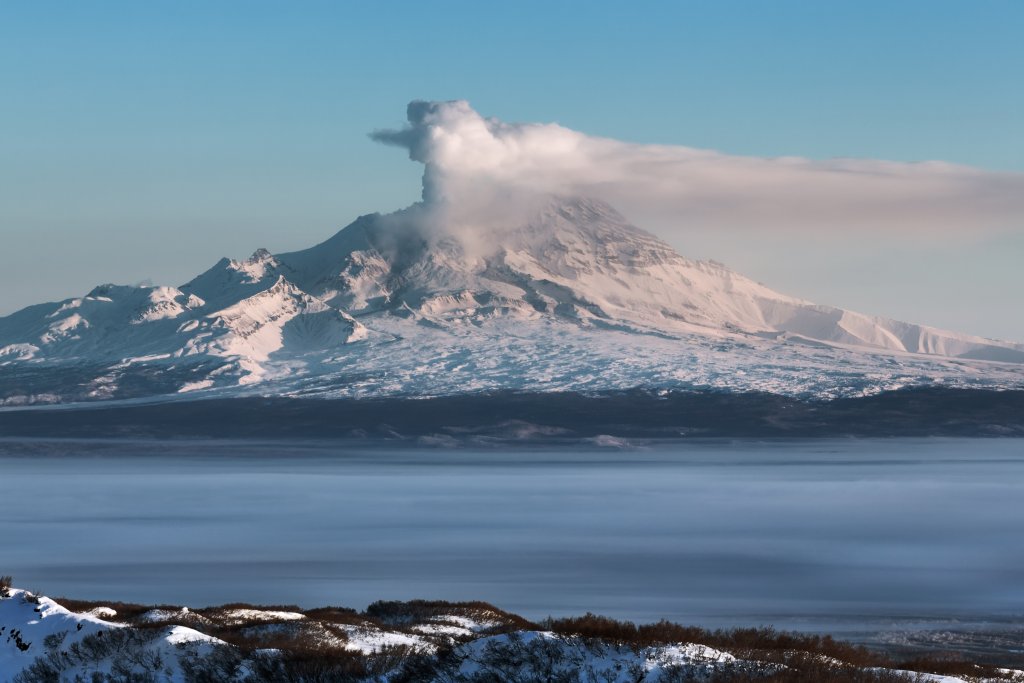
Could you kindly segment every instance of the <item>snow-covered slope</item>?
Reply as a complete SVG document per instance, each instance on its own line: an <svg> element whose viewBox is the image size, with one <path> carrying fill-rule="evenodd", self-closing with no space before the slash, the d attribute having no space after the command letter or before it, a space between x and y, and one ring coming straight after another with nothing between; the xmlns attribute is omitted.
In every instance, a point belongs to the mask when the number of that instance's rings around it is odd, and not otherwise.
<svg viewBox="0 0 1024 683"><path fill-rule="evenodd" d="M20 589L0 589L0 683L30 683L38 681L126 681L255 683L286 680L405 681L410 683L556 680L568 683L657 683L710 680L756 681L785 670L794 674L783 680L831 680L888 683L955 683L1024 680L1022 671L964 666L977 674L967 678L887 670L876 665L852 664L827 654L856 654L856 650L829 641L818 641L819 652L794 649L792 636L782 650L768 632L760 650L741 645L735 654L702 644L671 639L701 632L664 623L650 627L661 636L623 640L633 629L632 624L617 624L621 631L592 636L556 622L550 631L484 603L451 603L423 601L374 603L363 614L346 608L322 608L301 612L251 607L159 608L117 603L117 608L82 602L75 612L50 599ZM615 623L590 615L582 619L615 627ZM819 651L823 643L832 650Z"/></svg>
<svg viewBox="0 0 1024 683"><path fill-rule="evenodd" d="M554 198L516 229L473 226L472 236L422 227L438 220L431 207L419 204L394 214L364 216L323 243L303 251L274 255L260 249L248 261L223 260L180 288L104 285L81 298L30 307L0 320L0 379L0 400L9 404L150 395L205 390L342 395L434 394L497 388L594 390L631 387L759 389L791 394L850 395L921 383L1006 387L1024 386L1024 345L980 338L814 304L776 292L717 263L686 259L660 240L630 224L611 207L597 200Z"/></svg>
<svg viewBox="0 0 1024 683"><path fill-rule="evenodd" d="M75 680L158 680L174 683L186 681L181 662L208 656L216 645L225 645L220 640L182 625L170 623L148 631L141 631L111 619L115 614L74 613L49 598L18 589L2 589L0 593L0 683L11 681ZM150 678L130 678L131 673L156 675Z"/></svg>

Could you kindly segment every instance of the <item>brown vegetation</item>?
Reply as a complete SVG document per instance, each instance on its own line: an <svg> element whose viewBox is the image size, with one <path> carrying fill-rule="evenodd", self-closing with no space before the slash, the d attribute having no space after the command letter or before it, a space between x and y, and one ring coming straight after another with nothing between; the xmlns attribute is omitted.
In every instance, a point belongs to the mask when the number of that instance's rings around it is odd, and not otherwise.
<svg viewBox="0 0 1024 683"><path fill-rule="evenodd" d="M756 679L770 683L787 681L877 681L881 673L866 670L877 668L910 670L941 675L998 679L1010 677L995 666L968 661L957 653L950 653L943 657L918 657L911 659L895 659L861 646L835 640L832 636L781 632L770 627L729 629L712 631L665 621L640 626L628 621L621 621L589 613L584 616L547 620L541 624L547 629L562 635L577 636L637 648L678 643L697 643L728 652L741 659L782 665L767 678ZM711 678L713 682L751 680L746 678L729 678L746 673L724 671Z"/></svg>
<svg viewBox="0 0 1024 683"><path fill-rule="evenodd" d="M395 683L424 683L441 679L466 683L475 681L530 680L528 671L548 671L554 680L570 683L581 680L576 673L566 673L566 650L556 641L537 639L527 643L518 632L545 629L595 652L609 646L639 649L692 642L727 652L738 658L735 664L718 664L699 670L687 665L665 671L661 683L679 683L698 679L712 683L910 683L921 678L892 671L899 669L976 679L1008 678L999 669L954 655L901 660L827 636L781 632L771 628L745 628L713 631L666 621L641 625L591 614L534 623L484 602L408 601L378 601L362 612L338 606L305 610L293 605L268 606L234 603L179 613L179 606L150 606L119 602L86 601L57 598L58 602L76 613L107 606L117 612L116 620L136 627L117 632L115 637L94 635L67 649L55 641L51 657L39 661L20 681L51 680L53 673L112 651L137 651L171 623L195 627L228 643L209 656L187 663L187 680L212 683L226 680L243 662L260 681L368 681L387 676ZM510 633L510 637L487 645L487 672L467 677L456 675L459 641L436 639L437 654L426 654L408 646L391 646L370 655L344 648L348 627L378 628L423 636L412 627L453 616L462 616L491 625L482 634ZM305 620L273 619L233 623L228 612L242 609L302 613ZM140 616L154 609L167 610L169 619L144 622ZM12 578L0 575L0 592L9 590Z"/></svg>

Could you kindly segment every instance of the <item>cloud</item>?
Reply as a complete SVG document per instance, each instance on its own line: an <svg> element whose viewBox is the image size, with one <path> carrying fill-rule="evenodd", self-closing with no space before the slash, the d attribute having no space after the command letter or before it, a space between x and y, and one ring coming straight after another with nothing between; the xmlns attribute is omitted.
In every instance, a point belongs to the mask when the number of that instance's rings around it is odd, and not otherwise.
<svg viewBox="0 0 1024 683"><path fill-rule="evenodd" d="M425 164L423 196L426 205L446 207L444 221L468 228L468 224L510 220L509 208L527 205L532 197L551 194L592 196L606 200L636 218L671 220L679 231L872 231L940 235L1024 231L1024 174L991 171L936 161L914 163L844 158L817 160L795 157L748 157L680 146L636 144L587 135L555 124L509 123L479 115L466 101L432 102L414 101L408 107L408 126L400 130L384 130L371 133L373 140L406 148L411 159Z"/></svg>

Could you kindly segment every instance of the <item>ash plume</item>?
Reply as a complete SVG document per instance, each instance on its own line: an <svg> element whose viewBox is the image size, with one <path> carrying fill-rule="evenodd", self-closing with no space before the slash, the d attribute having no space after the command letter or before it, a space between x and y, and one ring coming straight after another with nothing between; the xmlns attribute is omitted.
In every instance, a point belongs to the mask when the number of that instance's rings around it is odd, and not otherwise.
<svg viewBox="0 0 1024 683"><path fill-rule="evenodd" d="M400 130L378 130L370 135L374 140L407 149L410 159L424 164L423 198L430 229L470 240L517 223L540 199L551 195L592 196L608 201L633 216L668 216L679 231L761 231L765 230L920 234L932 236L1024 231L1024 173L996 172L938 161L912 163L867 159L840 158L817 160L798 157L751 157L681 146L637 144L588 135L553 123L510 123L480 115L464 100L440 102L414 101L408 105L408 125Z"/></svg>

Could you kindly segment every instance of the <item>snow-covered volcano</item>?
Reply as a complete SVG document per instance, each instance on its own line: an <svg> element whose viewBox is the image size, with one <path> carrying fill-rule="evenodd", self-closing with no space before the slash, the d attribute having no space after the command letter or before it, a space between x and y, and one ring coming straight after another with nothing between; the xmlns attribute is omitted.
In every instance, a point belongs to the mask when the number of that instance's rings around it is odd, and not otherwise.
<svg viewBox="0 0 1024 683"><path fill-rule="evenodd" d="M1024 346L859 314L782 295L715 262L687 260L662 241L637 228L606 204L592 199L551 198L517 227L491 230L478 225L471 243L444 231L424 231L429 205L419 204L394 214L363 216L325 242L302 251L275 255L261 249L244 261L225 259L181 287L99 286L82 298L32 306L0 320L0 400L9 404L204 392L346 396L442 394L490 389L593 390L624 388L765 390L795 395L853 395L916 384L1024 387Z"/></svg>

